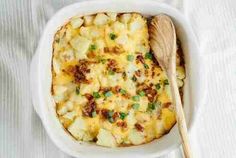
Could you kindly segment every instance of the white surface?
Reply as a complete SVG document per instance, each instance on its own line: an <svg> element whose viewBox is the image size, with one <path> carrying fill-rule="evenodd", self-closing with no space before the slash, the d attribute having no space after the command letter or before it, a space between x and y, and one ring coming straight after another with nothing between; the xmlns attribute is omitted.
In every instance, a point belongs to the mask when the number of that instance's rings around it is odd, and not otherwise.
<svg viewBox="0 0 236 158"><path fill-rule="evenodd" d="M30 98L29 83L29 66L31 58L34 53L38 40L40 34L48 18L57 10L63 6L72 2L72 0L66 0L62 1L56 0L1 0L0 3L0 158L13 158L17 157L24 158L49 158L53 157L62 158L67 158L68 156L55 147L43 129L39 119L34 112ZM208 92L207 103L201 107L196 124L191 133L191 143L195 157L208 158L232 158L236 157L236 124L236 59L236 4L235 0L186 0L183 4L177 0L167 0L166 2L175 5L183 11L191 23L199 42L202 58L202 62L208 64L204 68L208 74L209 78L204 78L204 74L201 76L208 82L207 86ZM179 157L177 150L164 157Z"/></svg>
<svg viewBox="0 0 236 158"><path fill-rule="evenodd" d="M118 12L139 12L147 16L156 15L160 13L164 13L172 17L176 28L177 37L182 41L182 47L184 51L186 71L186 76L184 90L184 107L186 119L189 126L192 126L197 115L196 114L197 110L204 100L206 93L202 93L199 89L204 90L205 86L205 82L200 77L201 72L198 67L200 60L199 52L196 45L196 39L193 35L192 31L189 26L185 21L185 18L177 10L162 3L148 0L143 1L137 0L129 0L129 3L125 0L114 1L110 0L101 0L99 1L93 1L76 3L62 9L53 16L47 24L42 35L35 55L31 67L31 88L34 105L43 122L43 124L50 137L57 146L63 151L73 156L80 157L85 157L92 158L90 157L103 158L105 154L108 157L117 157L128 158L134 156L137 158L150 157L156 157L168 153L181 143L177 128L177 125L165 136L153 142L143 145L124 148L104 148L95 144L81 143L74 141L62 127L56 115L54 105L55 105L51 96L51 69L52 45L56 31L72 17L78 15L80 16L100 12L109 12L113 11ZM97 6L95 7L89 7L91 6Z"/></svg>

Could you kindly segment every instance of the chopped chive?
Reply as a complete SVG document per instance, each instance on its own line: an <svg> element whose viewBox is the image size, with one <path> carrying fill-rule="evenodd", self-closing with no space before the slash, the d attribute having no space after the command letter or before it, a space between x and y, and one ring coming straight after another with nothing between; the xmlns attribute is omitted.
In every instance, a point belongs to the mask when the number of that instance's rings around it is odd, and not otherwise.
<svg viewBox="0 0 236 158"><path fill-rule="evenodd" d="M110 33L109 36L111 40L116 40L114 39L118 37L113 33Z"/></svg>
<svg viewBox="0 0 236 158"><path fill-rule="evenodd" d="M110 123L114 123L115 122L113 118L112 117L108 118L108 119Z"/></svg>
<svg viewBox="0 0 236 158"><path fill-rule="evenodd" d="M94 44L90 45L90 46L89 50L92 51L96 50L96 48L97 48L95 44Z"/></svg>
<svg viewBox="0 0 236 158"><path fill-rule="evenodd" d="M93 92L93 97L97 99L101 97L99 93L97 92Z"/></svg>
<svg viewBox="0 0 236 158"><path fill-rule="evenodd" d="M108 117L112 117L114 113L112 110L109 110L108 113Z"/></svg>
<svg viewBox="0 0 236 158"><path fill-rule="evenodd" d="M116 73L114 71L110 70L108 72L109 75L114 75Z"/></svg>
<svg viewBox="0 0 236 158"><path fill-rule="evenodd" d="M160 83L159 83L155 85L157 91L158 90L161 88Z"/></svg>
<svg viewBox="0 0 236 158"><path fill-rule="evenodd" d="M105 59L100 56L98 56L97 59L99 63L105 64L106 60L107 59Z"/></svg>
<svg viewBox="0 0 236 158"><path fill-rule="evenodd" d="M107 63L106 62L106 59L102 59L99 61L103 64Z"/></svg>
<svg viewBox="0 0 236 158"><path fill-rule="evenodd" d="M164 85L169 85L168 79L166 79L163 81Z"/></svg>
<svg viewBox="0 0 236 158"><path fill-rule="evenodd" d="M76 87L76 94L79 95L80 93L80 88L78 87Z"/></svg>
<svg viewBox="0 0 236 158"><path fill-rule="evenodd" d="M160 106L160 102L156 102L152 103L148 103L148 106L147 111L151 111L150 112L154 110L158 107Z"/></svg>
<svg viewBox="0 0 236 158"><path fill-rule="evenodd" d="M127 60L129 61L133 61L134 60L134 56L132 55L127 55Z"/></svg>
<svg viewBox="0 0 236 158"><path fill-rule="evenodd" d="M132 103L132 108L136 110L138 110L140 105L141 104L135 103L133 105Z"/></svg>
<svg viewBox="0 0 236 158"><path fill-rule="evenodd" d="M97 114L96 111L93 111L92 113L92 117L96 117Z"/></svg>
<svg viewBox="0 0 236 158"><path fill-rule="evenodd" d="M124 113L125 112L121 112L119 113L120 119L124 120L125 118L128 114Z"/></svg>
<svg viewBox="0 0 236 158"><path fill-rule="evenodd" d="M120 93L124 95L127 93L126 90L122 89L120 89Z"/></svg>
<svg viewBox="0 0 236 158"><path fill-rule="evenodd" d="M150 111L151 111L156 109L156 104L154 103L148 103L148 107L147 110Z"/></svg>
<svg viewBox="0 0 236 158"><path fill-rule="evenodd" d="M149 66L148 65L144 63L144 67L145 69L149 69Z"/></svg>
<svg viewBox="0 0 236 158"><path fill-rule="evenodd" d="M111 91L107 91L104 95L105 97L109 97L113 95Z"/></svg>
<svg viewBox="0 0 236 158"><path fill-rule="evenodd" d="M136 82L137 80L138 79L134 76L130 79L132 79L132 81Z"/></svg>
<svg viewBox="0 0 236 158"><path fill-rule="evenodd" d="M153 57L151 53L150 52L145 54L145 59L150 59L151 61Z"/></svg>
<svg viewBox="0 0 236 158"><path fill-rule="evenodd" d="M138 95L137 96L133 96L132 99L134 101L139 101L140 99Z"/></svg>
<svg viewBox="0 0 236 158"><path fill-rule="evenodd" d="M107 118L111 124L112 123L114 122L113 116L114 112L110 110L108 112L108 118Z"/></svg>
<svg viewBox="0 0 236 158"><path fill-rule="evenodd" d="M137 94L140 94L138 95L142 97L146 95L144 91L141 91Z"/></svg>

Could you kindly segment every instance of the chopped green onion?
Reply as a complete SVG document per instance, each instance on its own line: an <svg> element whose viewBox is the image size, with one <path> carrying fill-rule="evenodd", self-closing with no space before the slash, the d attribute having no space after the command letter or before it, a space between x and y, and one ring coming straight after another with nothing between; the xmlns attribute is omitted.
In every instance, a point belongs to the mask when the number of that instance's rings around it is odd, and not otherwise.
<svg viewBox="0 0 236 158"><path fill-rule="evenodd" d="M132 103L132 108L136 110L138 110L140 105L141 104L135 103L133 105Z"/></svg>
<svg viewBox="0 0 236 158"><path fill-rule="evenodd" d="M157 107L162 106L160 104L162 103L159 102L155 102L153 103L149 103L148 106L147 111L151 112L152 111L156 109Z"/></svg>
<svg viewBox="0 0 236 158"><path fill-rule="evenodd" d="M103 64L107 63L106 62L106 59L102 59L99 61Z"/></svg>
<svg viewBox="0 0 236 158"><path fill-rule="evenodd" d="M122 89L120 89L120 93L124 95L127 93L126 90Z"/></svg>
<svg viewBox="0 0 236 158"><path fill-rule="evenodd" d="M134 101L139 101L140 99L138 95L137 96L133 96L132 99Z"/></svg>
<svg viewBox="0 0 236 158"><path fill-rule="evenodd" d="M112 117L114 113L112 110L109 110L108 113L108 117Z"/></svg>
<svg viewBox="0 0 236 158"><path fill-rule="evenodd" d="M108 112L108 118L107 118L111 124L112 123L114 122L113 116L114 112L110 110Z"/></svg>
<svg viewBox="0 0 236 158"><path fill-rule="evenodd" d="M92 51L96 50L96 48L97 48L95 44L94 44L90 45L90 46L89 50Z"/></svg>
<svg viewBox="0 0 236 158"><path fill-rule="evenodd" d="M151 61L153 57L151 53L146 53L145 55L145 59L150 59Z"/></svg>
<svg viewBox="0 0 236 158"><path fill-rule="evenodd" d="M148 103L148 107L147 110L150 111L151 111L156 109L156 104L154 103Z"/></svg>
<svg viewBox="0 0 236 158"><path fill-rule="evenodd" d="M148 65L144 63L144 67L145 69L149 69L149 66Z"/></svg>
<svg viewBox="0 0 236 158"><path fill-rule="evenodd" d="M110 70L108 72L109 75L114 75L116 73L114 71Z"/></svg>
<svg viewBox="0 0 236 158"><path fill-rule="evenodd" d="M97 92L93 92L93 97L97 99L101 97L99 93Z"/></svg>
<svg viewBox="0 0 236 158"><path fill-rule="evenodd" d="M169 85L168 79L166 79L163 81L164 85Z"/></svg>
<svg viewBox="0 0 236 158"><path fill-rule="evenodd" d="M104 63L108 60L101 57L103 56L98 56L97 59L99 63L106 64Z"/></svg>
<svg viewBox="0 0 236 158"><path fill-rule="evenodd" d="M127 55L127 60L129 61L133 61L134 60L134 56L132 55Z"/></svg>
<svg viewBox="0 0 236 158"><path fill-rule="evenodd" d="M137 94L140 94L138 95L142 97L146 95L144 91L141 91Z"/></svg>
<svg viewBox="0 0 236 158"><path fill-rule="evenodd" d="M161 88L160 83L159 83L155 85L157 91L158 90Z"/></svg>
<svg viewBox="0 0 236 158"><path fill-rule="evenodd" d="M114 123L115 122L113 118L112 117L108 118L108 119L110 123Z"/></svg>
<svg viewBox="0 0 236 158"><path fill-rule="evenodd" d="M96 111L93 111L92 113L92 117L96 117L97 114Z"/></svg>
<svg viewBox="0 0 236 158"><path fill-rule="evenodd" d="M124 120L125 118L128 114L124 113L125 112L121 112L119 113L120 119Z"/></svg>
<svg viewBox="0 0 236 158"><path fill-rule="evenodd" d="M109 36L111 40L116 40L114 39L118 37L113 33L110 33Z"/></svg>
<svg viewBox="0 0 236 158"><path fill-rule="evenodd" d="M79 95L80 93L80 88L78 87L76 87L76 94Z"/></svg>
<svg viewBox="0 0 236 158"><path fill-rule="evenodd" d="M113 95L114 94L110 91L107 91L104 95L105 97L109 97Z"/></svg>

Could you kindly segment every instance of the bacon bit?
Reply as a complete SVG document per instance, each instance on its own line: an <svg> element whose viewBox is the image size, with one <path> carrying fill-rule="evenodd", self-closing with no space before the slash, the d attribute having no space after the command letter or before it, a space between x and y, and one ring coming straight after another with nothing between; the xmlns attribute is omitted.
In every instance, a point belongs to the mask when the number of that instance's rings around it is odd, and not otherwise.
<svg viewBox="0 0 236 158"><path fill-rule="evenodd" d="M95 100L91 94L86 93L84 96L87 98L88 102L84 107L83 109L83 113L85 116L92 117L92 112L95 111L96 111L96 104Z"/></svg>
<svg viewBox="0 0 236 158"><path fill-rule="evenodd" d="M107 66L109 70L116 72L118 72L118 67L117 69L118 65L119 64L115 61L117 60L112 59L109 59L108 62Z"/></svg>
<svg viewBox="0 0 236 158"><path fill-rule="evenodd" d="M120 121L116 123L118 127L125 128L127 127L127 123L124 121Z"/></svg>
<svg viewBox="0 0 236 158"><path fill-rule="evenodd" d="M92 51L87 53L88 58L92 58L96 57L96 56L95 52Z"/></svg>
<svg viewBox="0 0 236 158"><path fill-rule="evenodd" d="M136 123L135 126L135 127L138 131L143 132L143 128L144 129L140 124Z"/></svg>
<svg viewBox="0 0 236 158"><path fill-rule="evenodd" d="M148 71L149 70L145 69L144 73L147 78L148 76Z"/></svg>
<svg viewBox="0 0 236 158"><path fill-rule="evenodd" d="M171 107L172 103L170 102L165 102L167 103L163 103L163 108L169 108L170 105Z"/></svg>
<svg viewBox="0 0 236 158"><path fill-rule="evenodd" d="M100 109L96 109L96 113L99 114L100 113Z"/></svg>
<svg viewBox="0 0 236 158"><path fill-rule="evenodd" d="M149 101L152 102L154 101L157 94L157 92L154 88L153 90L151 85L149 86L145 84L141 83L143 84L138 84L137 87L138 85L138 89L136 90L140 91L144 91L146 95L147 96Z"/></svg>
<svg viewBox="0 0 236 158"><path fill-rule="evenodd" d="M109 52L109 48L108 47L104 47L104 52L107 53Z"/></svg>
<svg viewBox="0 0 236 158"><path fill-rule="evenodd" d="M125 94L121 96L125 97L123 98L130 99L131 97L132 96L128 93Z"/></svg>
<svg viewBox="0 0 236 158"><path fill-rule="evenodd" d="M136 72L135 70L135 75L139 77L141 76L141 72L142 71L138 70Z"/></svg>
<svg viewBox="0 0 236 158"><path fill-rule="evenodd" d="M122 75L123 79L126 80L127 80L127 76L126 72L123 72Z"/></svg>
<svg viewBox="0 0 236 158"><path fill-rule="evenodd" d="M120 86L116 86L112 88L112 92L117 93L119 93L121 88Z"/></svg>
<svg viewBox="0 0 236 158"><path fill-rule="evenodd" d="M105 93L111 90L113 88L109 87L101 87L99 91L102 91L100 92Z"/></svg>
<svg viewBox="0 0 236 158"><path fill-rule="evenodd" d="M86 106L84 106L83 111L83 113L85 116L92 117L92 116L93 111L96 111L96 103L94 99L90 99L92 100L89 100Z"/></svg>
<svg viewBox="0 0 236 158"><path fill-rule="evenodd" d="M115 122L119 117L119 113L117 112L115 112L112 117L114 120Z"/></svg>
<svg viewBox="0 0 236 158"><path fill-rule="evenodd" d="M123 47L118 47L117 46L113 47L113 52L117 54L125 52L123 51L125 50L121 48Z"/></svg>
<svg viewBox="0 0 236 158"><path fill-rule="evenodd" d="M88 61L82 60L81 60L79 61L79 65L74 66L70 66L64 71L67 73L74 76L75 82L80 83L89 83L89 80L86 79L86 73L89 73L90 71L90 69L88 69Z"/></svg>
<svg viewBox="0 0 236 158"><path fill-rule="evenodd" d="M90 62L84 59L80 60L79 61L79 65L78 66L83 73L89 73L90 71L91 70L87 68L87 67Z"/></svg>
<svg viewBox="0 0 236 158"><path fill-rule="evenodd" d="M104 53L109 53L120 54L124 52L124 49L121 47L115 46L113 47L105 47L104 49Z"/></svg>
<svg viewBox="0 0 236 158"><path fill-rule="evenodd" d="M136 63L142 62L140 63L144 64L145 62L144 57L140 54L138 55L137 55L136 59Z"/></svg>
<svg viewBox="0 0 236 158"><path fill-rule="evenodd" d="M84 96L89 100L92 100L93 98L94 97L90 94L86 93Z"/></svg>
<svg viewBox="0 0 236 158"><path fill-rule="evenodd" d="M106 109L101 109L101 111L100 111L102 116L106 119L108 118L108 111L110 110Z"/></svg>
<svg viewBox="0 0 236 158"><path fill-rule="evenodd" d="M154 78L155 74L155 70L154 72L155 68L153 64L151 68L152 73L151 77Z"/></svg>
<svg viewBox="0 0 236 158"><path fill-rule="evenodd" d="M148 88L148 87L149 86L144 83L137 83L137 91L142 91Z"/></svg>
<svg viewBox="0 0 236 158"><path fill-rule="evenodd" d="M148 89L144 90L147 96L149 101L152 102L155 100L155 95L156 97L157 91L156 90L151 88L150 86Z"/></svg>

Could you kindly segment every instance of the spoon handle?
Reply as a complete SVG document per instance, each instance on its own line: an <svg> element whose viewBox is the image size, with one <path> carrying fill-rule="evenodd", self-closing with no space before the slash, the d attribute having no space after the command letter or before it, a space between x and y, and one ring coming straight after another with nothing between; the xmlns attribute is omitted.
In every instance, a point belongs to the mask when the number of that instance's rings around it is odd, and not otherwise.
<svg viewBox="0 0 236 158"><path fill-rule="evenodd" d="M183 109L179 92L176 80L176 73L175 69L171 69L173 70L168 73L168 76L170 83L172 98L174 99L172 99L176 109L176 116L178 127L182 142L185 158L192 158L192 156L190 148L188 136L187 131L186 122L184 114Z"/></svg>

